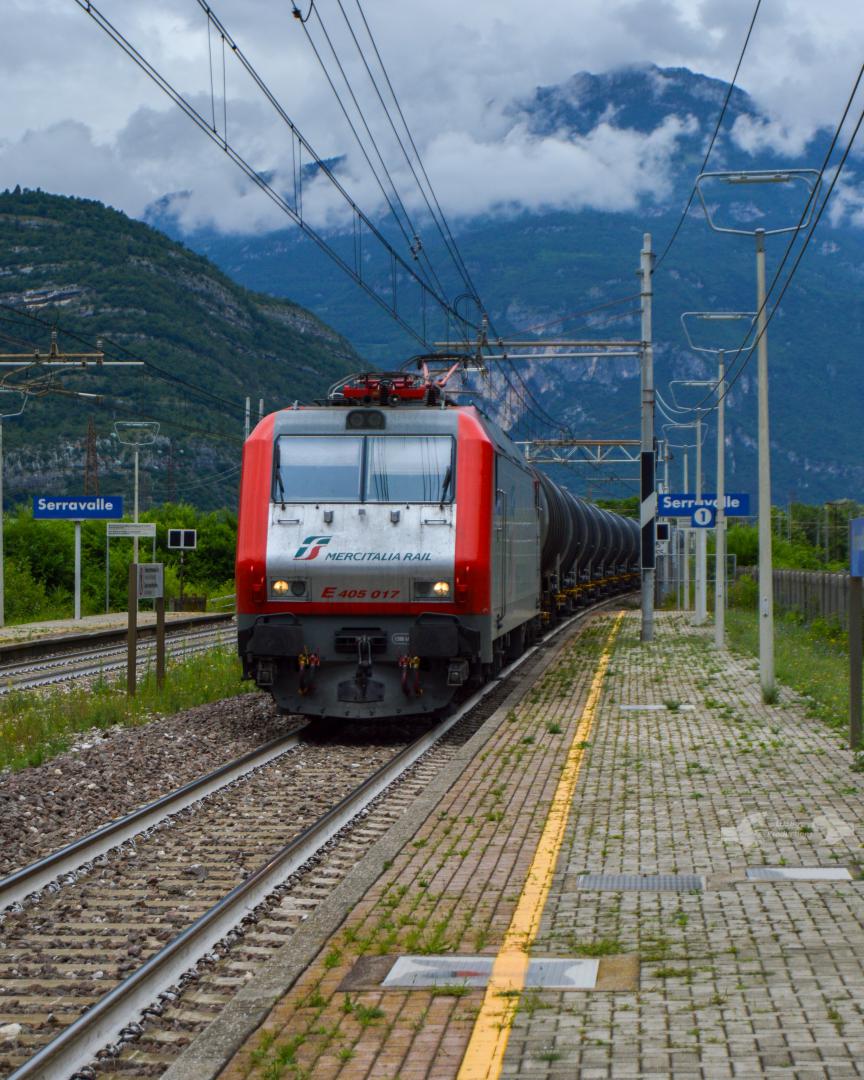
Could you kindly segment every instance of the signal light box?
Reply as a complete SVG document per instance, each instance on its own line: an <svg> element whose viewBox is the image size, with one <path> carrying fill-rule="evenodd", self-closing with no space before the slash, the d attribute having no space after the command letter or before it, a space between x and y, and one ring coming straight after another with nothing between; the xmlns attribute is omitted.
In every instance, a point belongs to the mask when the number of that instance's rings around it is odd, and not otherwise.
<svg viewBox="0 0 864 1080"><path fill-rule="evenodd" d="M168 529L168 549L185 551L186 550L195 550L197 547L197 530L193 529Z"/></svg>

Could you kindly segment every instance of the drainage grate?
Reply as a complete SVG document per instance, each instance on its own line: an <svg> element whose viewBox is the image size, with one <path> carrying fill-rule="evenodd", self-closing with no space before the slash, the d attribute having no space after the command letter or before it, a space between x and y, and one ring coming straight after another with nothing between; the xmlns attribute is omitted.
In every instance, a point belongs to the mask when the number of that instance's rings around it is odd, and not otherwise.
<svg viewBox="0 0 864 1080"><path fill-rule="evenodd" d="M452 986L483 987L487 985L495 959L491 956L447 957L407 956L398 958L381 984L384 988ZM539 958L530 960L525 981L525 987L567 990L591 990L596 986L600 960L591 958Z"/></svg>
<svg viewBox="0 0 864 1080"><path fill-rule="evenodd" d="M853 881L852 875L846 867L757 867L747 869L746 875L748 880L763 881L793 880L798 881Z"/></svg>
<svg viewBox="0 0 864 1080"><path fill-rule="evenodd" d="M598 891L664 891L683 892L704 890L704 878L700 875L687 874L679 875L668 874L650 875L626 874L612 875L596 874L583 874L578 877L577 884L579 889Z"/></svg>

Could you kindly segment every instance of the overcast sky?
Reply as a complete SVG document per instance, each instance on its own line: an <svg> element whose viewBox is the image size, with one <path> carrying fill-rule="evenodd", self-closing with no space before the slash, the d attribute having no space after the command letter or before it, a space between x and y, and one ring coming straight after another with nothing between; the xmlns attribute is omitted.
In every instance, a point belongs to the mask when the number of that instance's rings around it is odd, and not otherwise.
<svg viewBox="0 0 864 1080"><path fill-rule="evenodd" d="M600 72L634 62L683 67L726 80L731 78L752 12L754 0L497 0L364 0L364 9L445 211L454 218L507 205L630 208L642 197L663 197L677 139L691 127L687 116L672 118L646 136L604 124L576 143L557 136L533 137L514 119L513 102L528 97L536 86L562 83L578 71ZM135 215L166 193L193 192L181 207L185 225L211 224L230 231L282 227L286 221L149 81L72 0L5 0L1 59L5 106L0 112L0 188L16 185L97 198ZM764 128L739 134L753 145L764 139L795 153L818 126L834 127L862 62L863 0L764 0L738 82L771 121ZM355 149L289 0L216 0L213 8L321 156L350 152L344 180L363 209L376 210L379 197ZM154 65L209 117L214 104L221 129L222 45L208 36L205 18L196 0L99 0L99 7ZM291 173L291 141L269 107L230 61L226 68L228 132L255 167L275 174L286 191ZM319 12L360 87L362 74L337 0L316 0ZM337 206L324 190L306 208L318 221L335 220ZM358 28L356 0L340 2ZM314 17L307 26L320 43L321 28ZM210 98L212 56L215 100Z"/></svg>

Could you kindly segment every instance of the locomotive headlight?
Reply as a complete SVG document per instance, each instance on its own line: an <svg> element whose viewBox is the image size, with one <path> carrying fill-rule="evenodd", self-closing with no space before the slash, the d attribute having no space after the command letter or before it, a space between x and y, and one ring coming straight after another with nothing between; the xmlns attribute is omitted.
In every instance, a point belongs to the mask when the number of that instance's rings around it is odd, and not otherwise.
<svg viewBox="0 0 864 1080"><path fill-rule="evenodd" d="M306 591L306 582L299 580L291 581L291 592L293 596L298 597L305 595Z"/></svg>
<svg viewBox="0 0 864 1080"><path fill-rule="evenodd" d="M288 582L282 579L280 579L272 582L271 587L274 594L283 595L288 592L290 587Z"/></svg>
<svg viewBox="0 0 864 1080"><path fill-rule="evenodd" d="M449 596L451 589L450 582L441 580L434 583L432 587L432 591L435 596L442 598Z"/></svg>

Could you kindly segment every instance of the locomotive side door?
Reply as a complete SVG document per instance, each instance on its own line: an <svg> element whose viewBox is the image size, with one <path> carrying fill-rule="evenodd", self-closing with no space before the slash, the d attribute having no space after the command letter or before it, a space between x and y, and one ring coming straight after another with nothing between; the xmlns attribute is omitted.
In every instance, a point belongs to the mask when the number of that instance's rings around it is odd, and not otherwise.
<svg viewBox="0 0 864 1080"><path fill-rule="evenodd" d="M494 519L495 541L495 572L497 595L495 607L497 625L501 627L507 610L508 570L508 531L507 527L508 507L508 499L506 491L499 484L498 472L500 458L496 457L496 486Z"/></svg>

